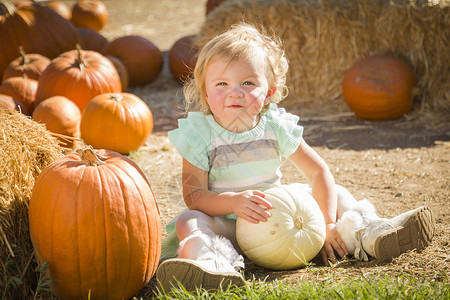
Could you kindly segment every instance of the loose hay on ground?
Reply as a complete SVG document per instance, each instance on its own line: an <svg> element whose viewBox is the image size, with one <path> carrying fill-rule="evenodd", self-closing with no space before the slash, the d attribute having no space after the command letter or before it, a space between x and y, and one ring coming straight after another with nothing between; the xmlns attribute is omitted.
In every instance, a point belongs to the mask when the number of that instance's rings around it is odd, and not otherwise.
<svg viewBox="0 0 450 300"><path fill-rule="evenodd" d="M64 154L57 140L50 132L46 130L44 125L39 124L23 114L13 110L0 109L0 235L0 260L4 266L7 262L14 262L4 269L6 277L0 275L0 286L7 287L5 280L15 276L21 279L23 283L17 290L10 286L6 295L8 299L29 298L30 287L36 285L36 274L30 271L33 267L29 265L33 257L33 250L29 235L28 220L28 206L35 180L43 168Z"/></svg>
<svg viewBox="0 0 450 300"><path fill-rule="evenodd" d="M288 79L291 95L282 105L296 108L308 102L314 102L316 109L320 111L334 111L337 107L341 110L348 110L342 99L342 79L345 71L351 67L357 60L375 54L390 54L402 58L414 68L420 95L416 98L421 111L428 111L449 113L450 109L450 91L448 87L448 78L450 74L450 1L400 0L391 1L385 0L321 0L228 0L210 14L206 20L199 34L199 44L202 45L213 36L235 23L243 20L260 26L282 38L290 64Z"/></svg>

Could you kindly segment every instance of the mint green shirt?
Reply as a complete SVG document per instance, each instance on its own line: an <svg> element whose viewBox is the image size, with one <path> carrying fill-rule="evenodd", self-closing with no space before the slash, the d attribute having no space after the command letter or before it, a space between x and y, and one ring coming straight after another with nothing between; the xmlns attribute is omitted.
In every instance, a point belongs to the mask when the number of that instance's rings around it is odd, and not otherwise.
<svg viewBox="0 0 450 300"><path fill-rule="evenodd" d="M270 108L261 118L257 126L249 131L241 133L234 133L226 130L215 121L212 115L207 115L200 112L190 112L187 117L179 120L179 128L168 133L169 139L177 149L181 156L195 166L209 173L209 190L216 192L232 191L237 192L252 189L263 190L275 185L280 185L281 174L280 169L282 157L288 157L296 151L302 138L303 128L297 124L299 117L286 112L283 108L278 108L276 104L271 104Z"/></svg>

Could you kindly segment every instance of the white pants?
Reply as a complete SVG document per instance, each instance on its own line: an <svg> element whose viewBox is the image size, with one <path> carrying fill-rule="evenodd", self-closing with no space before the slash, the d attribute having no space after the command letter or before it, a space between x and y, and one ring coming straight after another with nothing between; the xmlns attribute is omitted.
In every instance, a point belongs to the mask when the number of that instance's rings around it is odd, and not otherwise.
<svg viewBox="0 0 450 300"><path fill-rule="evenodd" d="M201 233L211 237L218 235L222 236L230 240L236 251L242 254L242 252L239 248L236 238L236 221L232 219L228 219L223 217L213 217L201 211L195 210L185 210L178 218L176 222L176 232L180 241L182 241L193 234ZM349 191L340 185L336 185L337 199L337 220L341 217L345 211L351 210L357 203L357 200L351 195ZM190 239L178 254L182 258L196 259L196 258L201 246L197 239ZM308 184L301 185L311 193L311 189Z"/></svg>

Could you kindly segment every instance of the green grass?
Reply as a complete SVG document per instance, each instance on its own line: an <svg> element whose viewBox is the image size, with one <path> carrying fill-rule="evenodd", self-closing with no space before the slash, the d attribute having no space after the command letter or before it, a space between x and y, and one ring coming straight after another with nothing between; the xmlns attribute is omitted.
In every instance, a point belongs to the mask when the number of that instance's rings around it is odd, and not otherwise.
<svg viewBox="0 0 450 300"><path fill-rule="evenodd" d="M356 277L350 277L342 281L327 280L319 282L307 282L289 283L277 280L272 282L262 281L253 281L249 287L239 289L235 288L222 289L214 292L202 290L198 290L195 292L190 292L180 289L174 289L171 293L167 294L160 291L156 292L153 299L271 299L275 300L282 299L349 299L422 299L426 300L435 299L450 300L450 286L447 280L441 282L425 279L417 279L408 275L396 277L392 277L385 275L366 277L362 276Z"/></svg>
<svg viewBox="0 0 450 300"><path fill-rule="evenodd" d="M294 282L277 279L273 281L254 279L244 288L236 288L230 287L213 291L207 291L202 289L192 292L181 289L174 289L169 293L165 293L159 290L148 291L146 298L133 298L137 300L158 299L270 299L276 300L281 299L382 299L407 299L428 300L435 299L450 300L450 286L448 274L437 271L432 278L417 275L413 276L407 274L400 276L388 275L384 273L373 273L369 275L363 275L343 277L339 280L331 269L326 276L317 276L318 280L314 281L300 281ZM38 274L38 285L34 288L31 299L56 299L50 295L49 285L50 280L44 276L47 265L37 266L33 271ZM4 272L10 263L8 262L0 264L3 270L3 287L0 286L0 292L1 299L9 299L5 291L19 288L23 284L15 278L11 278ZM327 268L318 268L324 272Z"/></svg>

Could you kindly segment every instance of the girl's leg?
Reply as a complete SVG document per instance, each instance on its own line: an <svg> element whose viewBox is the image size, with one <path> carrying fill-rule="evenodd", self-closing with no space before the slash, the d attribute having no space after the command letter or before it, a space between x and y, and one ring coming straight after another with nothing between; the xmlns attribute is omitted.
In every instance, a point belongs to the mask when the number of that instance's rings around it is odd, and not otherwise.
<svg viewBox="0 0 450 300"><path fill-rule="evenodd" d="M208 289L217 289L220 285L224 286L232 284L241 286L245 284L242 275L236 271L236 268L244 267L243 258L235 249L228 238L232 240L237 244L235 237L235 221L219 217L212 217L200 211L191 210L187 210L179 216L176 222L176 232L181 242L178 251L179 258L166 260L162 262L157 271L157 278L164 289L169 291L171 287L181 283L187 290L194 290L200 287Z"/></svg>
<svg viewBox="0 0 450 300"><path fill-rule="evenodd" d="M214 259L216 264L220 264L220 270L231 272L238 267L244 267L243 261L243 257L239 255L235 248L238 247L235 235L235 221L220 217L212 217L200 211L194 210L188 210L178 217L176 224L176 232L181 242L178 252L179 257L197 260Z"/></svg>
<svg viewBox="0 0 450 300"><path fill-rule="evenodd" d="M345 243L350 253L362 260L368 260L368 256L376 257L379 261L389 261L407 251L415 249L422 250L430 244L434 233L434 219L431 210L426 207L422 207L406 212L391 219L381 218L377 216L374 206L366 199L358 201L343 187L337 186L338 199L337 226L338 231Z"/></svg>
<svg viewBox="0 0 450 300"><path fill-rule="evenodd" d="M341 218L344 213L344 212L352 210L357 204L358 202L354 197L348 190L341 186L340 185L336 185L337 201L337 221Z"/></svg>
<svg viewBox="0 0 450 300"><path fill-rule="evenodd" d="M193 235L205 235L211 238L218 236L224 237L230 241L234 248L240 250L236 238L235 229L236 231L236 221L220 217L212 217L198 210L188 210L178 217L176 224L176 232L180 241L182 241ZM193 254L188 254L189 250L179 251L186 254L179 254L180 257L191 258ZM189 243L188 239L185 243Z"/></svg>

